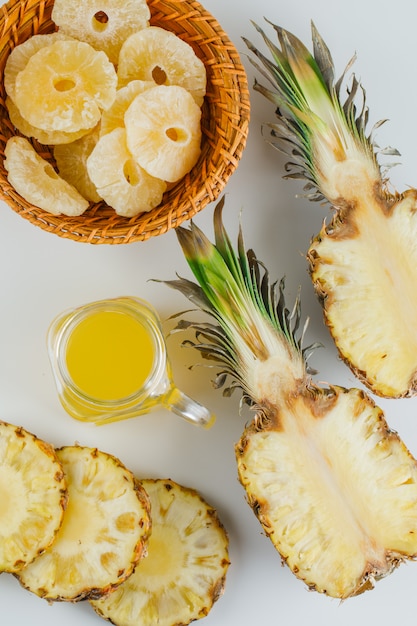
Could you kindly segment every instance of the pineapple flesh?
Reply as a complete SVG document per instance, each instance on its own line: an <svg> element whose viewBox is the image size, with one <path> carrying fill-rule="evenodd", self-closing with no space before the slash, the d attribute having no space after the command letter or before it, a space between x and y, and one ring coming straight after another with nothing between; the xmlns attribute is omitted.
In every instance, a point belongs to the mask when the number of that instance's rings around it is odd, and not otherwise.
<svg viewBox="0 0 417 626"><path fill-rule="evenodd" d="M223 591L229 562L228 553L228 537L214 509L194 490L180 485L171 480L157 480L147 479L140 482L150 497L152 514L152 533L149 541L148 554L140 563L133 574L114 592L102 599L90 601L97 613L117 626L152 626L156 623L160 626L184 626L192 621L206 616Z"/></svg>
<svg viewBox="0 0 417 626"><path fill-rule="evenodd" d="M307 178L306 195L314 200L327 200L335 211L330 223L325 223L311 244L307 254L312 282L323 308L325 320L341 356L361 382L378 395L384 397L407 397L417 393L417 334L415 324L417 301L415 290L417 259L417 191L413 188L402 193L390 192L386 174L381 171L380 154L398 154L394 149L376 150L372 133L367 134L368 111L362 89L354 76L344 103L339 95L345 74L335 83L333 62L329 50L314 26L312 26L313 54L292 34L272 24L278 39L278 46L255 24L267 47L268 57L249 41L245 40L253 55L253 62L267 83L255 82L255 88L275 105L276 121L269 125L271 143L290 157L286 177Z"/></svg>
<svg viewBox="0 0 417 626"><path fill-rule="evenodd" d="M68 486L68 507L61 527L52 546L17 575L21 584L35 594L50 601L77 601L87 598L100 597L113 589L127 578L145 552L150 532L150 508L148 496L133 475L113 456L93 448L78 446L65 446L56 452L63 466Z"/></svg>
<svg viewBox="0 0 417 626"><path fill-rule="evenodd" d="M67 487L62 466L53 447L20 427L0 421L0 572L16 573L23 569L51 545L62 523L64 512L67 502Z"/></svg>
<svg viewBox="0 0 417 626"><path fill-rule="evenodd" d="M299 298L291 312L285 306L283 282L271 285L267 270L252 251L245 252L242 229L239 233L237 251L233 247L222 223L222 202L216 207L214 219L215 245L192 223L189 230L179 227L177 236L198 284L183 278L167 282L213 318L214 322L181 322L179 328L194 328L196 333L195 348L220 368L215 384L218 388L231 381L225 389L226 396L238 387L255 414L236 446L238 474L250 504L265 532L291 571L311 589L344 600L372 588L376 580L387 575L405 559L414 559L417 554L417 463L397 434L390 430L382 412L364 391L331 385L326 387L315 384L306 361L315 346L302 347L304 332L299 333L300 317Z"/></svg>

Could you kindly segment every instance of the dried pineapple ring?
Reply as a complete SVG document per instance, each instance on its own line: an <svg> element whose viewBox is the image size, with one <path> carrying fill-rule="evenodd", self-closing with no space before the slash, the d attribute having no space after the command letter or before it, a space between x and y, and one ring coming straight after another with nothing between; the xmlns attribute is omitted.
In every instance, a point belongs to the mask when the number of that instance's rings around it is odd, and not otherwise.
<svg viewBox="0 0 417 626"><path fill-rule="evenodd" d="M62 33L54 32L55 33L33 35L24 42L16 46L11 52L7 59L4 71L4 86L7 94L14 100L15 98L15 83L18 73L24 69L29 60L38 50L59 40L68 40L70 38Z"/></svg>
<svg viewBox="0 0 417 626"><path fill-rule="evenodd" d="M100 136L110 132L116 128L125 128L124 117L126 111L136 96L148 89L155 86L154 81L149 81L133 80L124 87L118 89L114 103L109 109L102 114L100 125Z"/></svg>
<svg viewBox="0 0 417 626"><path fill-rule="evenodd" d="M4 422L0 422L0 562L0 571L15 573L30 563L52 543L62 522L66 501L67 490L62 467L52 446L42 441L32 434L19 427Z"/></svg>
<svg viewBox="0 0 417 626"><path fill-rule="evenodd" d="M199 106L201 106L206 92L206 71L203 62L199 59L190 45L171 32L159 27L152 26L130 36L122 46L119 57L118 72L119 85L123 86L132 80L136 79L149 81L153 80L156 84L173 85L181 86L191 93Z"/></svg>
<svg viewBox="0 0 417 626"><path fill-rule="evenodd" d="M150 497L152 513L152 530L146 559L140 562L133 575L109 596L90 603L98 614L118 626L152 626L156 624L163 626L185 625L207 615L222 593L229 564L227 535L214 509L204 501L196 491L182 486L170 480L144 480L140 482Z"/></svg>
<svg viewBox="0 0 417 626"><path fill-rule="evenodd" d="M28 202L52 214L80 215L88 208L89 204L74 188L61 178L57 174L51 165L38 154L27 139L15 136L8 139L4 153L6 157L4 165L8 173L8 181L20 195Z"/></svg>
<svg viewBox="0 0 417 626"><path fill-rule="evenodd" d="M93 183L88 175L86 163L99 138L99 125L97 127L79 139L69 144L63 144L55 146L54 151L54 155L60 176L71 185L86 199L95 203L100 201L101 197L97 192L96 187Z"/></svg>
<svg viewBox="0 0 417 626"><path fill-rule="evenodd" d="M30 58L25 67L16 77L15 90L15 103L23 117L32 125L47 131L62 131L71 132L92 128L99 122L101 110L109 108L115 99L117 82L116 71L104 52L97 52L89 44L73 40L56 41L56 42L39 50Z"/></svg>
<svg viewBox="0 0 417 626"><path fill-rule="evenodd" d="M134 476L114 457L97 449L78 446L66 446L56 452L63 466L68 486L69 500L63 523L52 546L19 574L21 584L34 593L49 600L75 601L90 597L98 597L111 591L129 576L144 553L150 531L149 498Z"/></svg>
<svg viewBox="0 0 417 626"><path fill-rule="evenodd" d="M126 132L124 128L117 128L100 138L87 161L87 170L91 179L95 185L100 196L120 215L130 217L142 212L146 212L159 205L166 188L165 182L150 175L137 164L128 150L126 142Z"/></svg>
<svg viewBox="0 0 417 626"><path fill-rule="evenodd" d="M30 138L34 138L43 145L52 145L67 144L75 141L91 131L88 129L83 129L75 132L55 131L47 131L34 127L22 117L19 110L16 105L10 97L7 97L5 102L9 115L10 121L20 133Z"/></svg>
<svg viewBox="0 0 417 626"><path fill-rule="evenodd" d="M70 2L66 0L55 0L52 12L52 18L61 31L91 45L96 49L105 51L112 62L117 65L120 48L125 39L131 34L148 26L150 15L150 10L145 0L91 0L87 2L83 0L74 0Z"/></svg>
<svg viewBox="0 0 417 626"><path fill-rule="evenodd" d="M169 182L175 182L184 176L196 163L200 154L201 132L201 110L195 102L191 94L181 87L161 85L148 90L137 96L127 110L125 116L128 148L138 163L151 175Z"/></svg>

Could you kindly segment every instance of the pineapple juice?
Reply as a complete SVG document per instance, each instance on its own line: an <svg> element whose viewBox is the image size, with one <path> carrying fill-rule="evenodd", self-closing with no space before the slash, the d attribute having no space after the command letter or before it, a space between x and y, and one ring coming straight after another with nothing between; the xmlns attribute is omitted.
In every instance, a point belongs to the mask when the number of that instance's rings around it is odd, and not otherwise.
<svg viewBox="0 0 417 626"><path fill-rule="evenodd" d="M177 388L173 381L160 321L157 312L146 302L136 297L122 297L89 303L61 314L52 323L48 332L48 352L60 401L65 410L76 419L102 424L141 415L162 406L190 422L205 427L210 427L214 422L214 416L209 410L189 397Z"/></svg>
<svg viewBox="0 0 417 626"><path fill-rule="evenodd" d="M98 310L87 316L78 323L70 334L66 350L66 365L69 374L75 385L86 394L101 401L116 400L130 396L142 388L152 369L155 357L155 347L149 332L139 320L124 312L111 310Z"/></svg>

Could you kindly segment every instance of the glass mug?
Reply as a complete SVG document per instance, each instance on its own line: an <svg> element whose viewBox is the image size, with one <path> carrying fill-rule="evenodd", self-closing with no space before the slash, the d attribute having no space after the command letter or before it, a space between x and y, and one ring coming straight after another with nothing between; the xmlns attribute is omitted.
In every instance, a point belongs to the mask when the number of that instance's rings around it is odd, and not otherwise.
<svg viewBox="0 0 417 626"><path fill-rule="evenodd" d="M164 407L194 424L208 428L214 423L215 418L211 412L178 389L173 382L170 364L158 314L149 303L134 297L122 297L93 302L64 312L54 319L49 328L47 336L48 352L60 401L67 412L76 419L101 424L138 416L160 407Z"/></svg>

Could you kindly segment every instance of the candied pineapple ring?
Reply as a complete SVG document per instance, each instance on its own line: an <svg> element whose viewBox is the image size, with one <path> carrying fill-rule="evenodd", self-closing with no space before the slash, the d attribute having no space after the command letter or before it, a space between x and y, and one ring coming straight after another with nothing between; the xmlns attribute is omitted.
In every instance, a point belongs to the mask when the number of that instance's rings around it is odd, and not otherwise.
<svg viewBox="0 0 417 626"><path fill-rule="evenodd" d="M206 90L206 71L203 62L199 59L190 45L171 32L159 27L152 26L131 35L126 40L121 49L119 58L118 71L119 86L123 86L132 80L138 79L148 81L152 80L159 85L177 85L183 87L192 94L197 104L202 106Z"/></svg>
<svg viewBox="0 0 417 626"><path fill-rule="evenodd" d="M77 216L85 212L89 205L88 201L82 197L74 187L59 177L51 165L38 154L26 138L14 136L10 138L6 143L4 167L8 172L8 181L14 188L27 202L48 212L56 215L61 214Z"/></svg>
<svg viewBox="0 0 417 626"><path fill-rule="evenodd" d="M201 132L201 110L192 97L183 87L161 85L148 90L137 96L127 110L125 116L125 120L128 148L139 165L154 177L162 179L168 182L175 182L184 176L196 163L200 154Z"/></svg>
<svg viewBox="0 0 417 626"><path fill-rule="evenodd" d="M70 2L66 0L55 0L52 12L52 19L62 32L92 45L95 49L104 51L112 62L117 65L120 48L127 37L133 33L147 27L149 23L150 13L146 0L91 0L87 2L83 0L74 0Z"/></svg>
<svg viewBox="0 0 417 626"><path fill-rule="evenodd" d="M126 132L124 128L117 128L100 138L87 160L87 170L90 178L96 186L99 195L120 215L127 217L134 216L141 212L147 212L159 205L166 188L165 182L150 175L134 161L126 145Z"/></svg>
<svg viewBox="0 0 417 626"><path fill-rule="evenodd" d="M68 40L70 37L58 32L46 34L37 34L30 37L24 42L16 46L11 52L7 59L4 71L4 86L7 94L14 100L15 96L15 83L17 75L24 69L31 56L44 47L53 43L58 40Z"/></svg>
<svg viewBox="0 0 417 626"><path fill-rule="evenodd" d="M91 131L88 129L83 129L74 132L56 131L47 131L34 127L22 117L19 110L16 105L10 97L7 97L5 102L9 115L10 120L18 131L27 137L34 138L43 145L50 145L69 144L79 139Z"/></svg>
<svg viewBox="0 0 417 626"><path fill-rule="evenodd" d="M101 110L109 108L115 99L117 80L116 71L104 52L97 52L89 44L73 40L56 41L56 42L37 51L28 61L25 67L16 77L15 90L15 103L23 117L32 125L43 130L73 132L83 129L93 128L100 120Z"/></svg>
<svg viewBox="0 0 417 626"><path fill-rule="evenodd" d="M69 144L62 144L54 146L54 156L58 169L59 175L70 184L74 186L81 195L86 199L95 203L101 200L95 186L88 175L86 163L99 138L99 125L97 127L79 139Z"/></svg>

